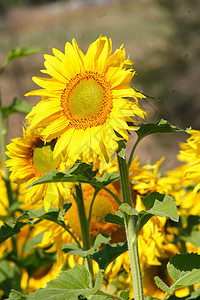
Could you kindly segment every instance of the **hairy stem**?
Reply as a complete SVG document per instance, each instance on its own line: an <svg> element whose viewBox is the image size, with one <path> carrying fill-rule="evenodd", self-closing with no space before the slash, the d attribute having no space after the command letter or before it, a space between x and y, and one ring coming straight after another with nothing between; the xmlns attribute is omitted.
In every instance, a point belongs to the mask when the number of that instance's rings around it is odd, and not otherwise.
<svg viewBox="0 0 200 300"><path fill-rule="evenodd" d="M130 262L132 275L134 295L134 299L137 300L144 300L143 284L141 271L139 259L138 247L138 243L136 233L136 221L135 216L130 216L124 213L124 217L126 232L127 239L129 251ZM117 154L119 169L120 177L122 192L122 197L123 203L128 203L132 208L132 201L130 185L129 178L128 166L125 158L123 158L118 155Z"/></svg>
<svg viewBox="0 0 200 300"><path fill-rule="evenodd" d="M90 243L89 224L86 214L85 209L83 195L82 191L81 184L77 184L79 185L75 185L76 195L76 197L75 197L78 210L79 219L81 228L81 233L83 245L83 249L85 250L89 250L91 247ZM91 276L91 282L92 288L94 285L94 277L92 260L91 255L88 255L86 258L86 266Z"/></svg>

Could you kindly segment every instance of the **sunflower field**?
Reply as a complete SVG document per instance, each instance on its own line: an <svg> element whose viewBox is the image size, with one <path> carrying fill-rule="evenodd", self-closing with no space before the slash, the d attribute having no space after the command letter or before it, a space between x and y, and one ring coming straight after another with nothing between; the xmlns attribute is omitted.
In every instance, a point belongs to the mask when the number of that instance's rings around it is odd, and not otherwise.
<svg viewBox="0 0 200 300"><path fill-rule="evenodd" d="M16 98L8 106L0 104L0 126L1 144L0 179L0 299L16 300L46 299L59 300L107 300L200 299L200 131L190 128L181 128L161 118L152 123L143 104L151 101L151 97L133 86L136 72L123 44L118 49L113 49L112 39L100 34L88 47L85 53L75 39L65 44L64 52L53 47L52 54L44 54L44 66L41 77L33 76L33 80L39 88L27 92L24 96L39 96L37 104L33 108L27 100ZM175 135L181 132L187 133L187 139L180 144L178 156L179 165L163 171L162 165L166 159L162 156L154 163L141 163L140 156L135 154L141 141L152 135ZM31 56L44 50L39 48L15 48L10 50L0 70L1 77L6 71L7 65L25 56ZM8 141L8 121L14 113L25 115L20 135ZM129 138L134 135L134 142Z"/></svg>

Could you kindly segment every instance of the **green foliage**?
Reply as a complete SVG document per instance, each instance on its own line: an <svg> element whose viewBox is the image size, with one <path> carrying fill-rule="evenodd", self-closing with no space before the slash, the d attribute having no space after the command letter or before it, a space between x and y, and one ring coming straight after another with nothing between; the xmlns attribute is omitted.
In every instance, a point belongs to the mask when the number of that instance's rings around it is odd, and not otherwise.
<svg viewBox="0 0 200 300"><path fill-rule="evenodd" d="M195 253L189 253L185 254L177 254L171 258L168 264L167 265L167 269L169 274L173 281L173 283L171 287L167 287L165 283L158 277L156 275L155 281L159 288L160 288L164 291L169 295L174 293L174 291L178 290L178 289L198 283L200 283L200 255L199 255Z"/></svg>
<svg viewBox="0 0 200 300"><path fill-rule="evenodd" d="M147 212L158 216L161 217L168 217L172 220L176 222L180 219L179 218L177 211L176 204L173 198L174 197L168 196L170 195L161 194L157 192L152 192L152 193L143 199L143 204L145 205L146 209Z"/></svg>
<svg viewBox="0 0 200 300"><path fill-rule="evenodd" d="M119 156L124 159L125 159L126 145L126 140L122 140L118 142L119 147L117 151L118 156Z"/></svg>
<svg viewBox="0 0 200 300"><path fill-rule="evenodd" d="M91 255L95 253L99 250L99 248L102 244L106 244L109 243L110 239L110 238L108 235L104 234L99 234L94 238L92 247L88 250L84 250L77 245L76 243L72 243L63 245L62 250L66 253L73 255L77 255L80 257L85 257L89 255Z"/></svg>
<svg viewBox="0 0 200 300"><path fill-rule="evenodd" d="M25 295L24 295L21 293L13 289L12 289L9 295L9 298L6 300L10 299L8 300L29 300L30 298L29 296Z"/></svg>
<svg viewBox="0 0 200 300"><path fill-rule="evenodd" d="M109 213L105 216L104 221L107 222L119 225L123 227L125 227L124 220L122 212L118 211L114 213L116 214L114 215L111 213ZM121 212L121 216L120 214Z"/></svg>
<svg viewBox="0 0 200 300"><path fill-rule="evenodd" d="M119 209L120 209L125 212L125 213L129 215L133 215L137 216L138 215L138 211L132 207L127 203L124 203L120 205Z"/></svg>
<svg viewBox="0 0 200 300"><path fill-rule="evenodd" d="M65 203L63 207L63 209L61 213L59 209L51 207L48 212L45 211L43 207L41 209L37 210L29 210L24 212L17 220L18 222L27 219L31 219L29 220L35 219L35 218L48 220L53 222L61 226L66 229L66 225L64 221L63 217L68 210L71 206L71 203Z"/></svg>
<svg viewBox="0 0 200 300"><path fill-rule="evenodd" d="M0 107L0 109L5 117L7 117L11 114L15 113L28 114L31 110L31 105L26 101L22 99L16 98L14 98L13 102L8 106L4 106Z"/></svg>
<svg viewBox="0 0 200 300"><path fill-rule="evenodd" d="M136 132L140 140L146 136L153 134L164 133L171 133L180 132L184 132L188 129L184 130L172 125L167 121L163 119L162 119L156 123L150 123L144 124L146 123L141 124L139 129Z"/></svg>
<svg viewBox="0 0 200 300"><path fill-rule="evenodd" d="M191 299L198 299L196 298L200 297L200 285L195 292L194 290L193 293L192 291L190 298L189 296L188 300Z"/></svg>
<svg viewBox="0 0 200 300"><path fill-rule="evenodd" d="M103 279L103 275L101 271L98 272L94 288L90 288L90 275L86 268L80 264L76 264L73 268L68 271L61 272L57 278L51 281L47 284L46 288L38 290L30 295L32 299L40 299L47 300L51 299L58 300L63 300L67 299L72 300L77 300L80 295L84 297L90 296L96 294L100 287Z"/></svg>
<svg viewBox="0 0 200 300"><path fill-rule="evenodd" d="M121 296L124 300L128 300L129 298L129 289L125 289L127 290L121 292L120 294L120 298Z"/></svg>
<svg viewBox="0 0 200 300"><path fill-rule="evenodd" d="M44 48L38 47L22 48L24 47L18 47L11 49L8 53L5 61L2 66L0 70L0 74L2 74L6 67L7 67L8 63L12 61L23 57L33 55L41 52L45 49Z"/></svg>
<svg viewBox="0 0 200 300"><path fill-rule="evenodd" d="M0 244L2 243L6 240L14 235L18 234L19 233L21 228L31 223L29 222L4 222L1 227L0 230Z"/></svg>
<svg viewBox="0 0 200 300"><path fill-rule="evenodd" d="M105 270L110 263L123 253L128 250L127 242L124 243L108 244L105 245L103 249L96 253L92 255L92 258L99 264L99 268L103 270Z"/></svg>

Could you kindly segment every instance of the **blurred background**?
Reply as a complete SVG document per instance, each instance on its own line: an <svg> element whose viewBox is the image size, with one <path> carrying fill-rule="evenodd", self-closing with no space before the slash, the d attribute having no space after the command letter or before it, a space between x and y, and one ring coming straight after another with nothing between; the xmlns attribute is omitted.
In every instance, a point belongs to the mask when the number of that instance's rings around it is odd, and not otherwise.
<svg viewBox="0 0 200 300"><path fill-rule="evenodd" d="M11 103L14 97L25 98L23 94L38 87L30 80L33 75L39 76L44 62L43 53L50 53L52 46L64 52L65 42L75 38L82 50L87 51L89 44L98 38L100 34L111 37L113 42L113 51L123 43L127 54L134 62L134 67L137 73L132 83L136 89L159 100L148 98L142 105L149 115L147 122L155 122L162 118L168 120L172 124L184 128L191 127L195 129L200 129L200 82L200 1L196 0L81 0L0 0L0 67L6 58L8 50L15 47L24 47L41 46L45 48L44 52L39 54L19 59L10 63L0 79L0 87L3 106ZM164 167L170 169L177 165L176 155L181 141L185 141L189 136L185 133L173 134L155 135L145 138L138 147L137 151L142 163L154 162L162 156L166 157ZM16 114L10 121L9 139L20 136L23 118ZM39 101L39 96L26 99L33 105ZM130 142L134 142L135 137L133 133Z"/></svg>

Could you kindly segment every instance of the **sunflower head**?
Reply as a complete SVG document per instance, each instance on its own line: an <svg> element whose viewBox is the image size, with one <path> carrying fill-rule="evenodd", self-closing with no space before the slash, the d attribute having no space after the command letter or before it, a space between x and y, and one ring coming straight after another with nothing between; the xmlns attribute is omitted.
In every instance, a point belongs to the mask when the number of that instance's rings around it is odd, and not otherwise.
<svg viewBox="0 0 200 300"><path fill-rule="evenodd" d="M115 214L119 207L116 201L105 191L101 190L97 195L94 201L92 209L92 215L90 225L90 238L92 239L100 233L108 233L111 237L111 243L120 242L125 241L125 235L124 228L118 225L105 222L104 220L105 216L109 213ZM66 219L68 220L69 225L74 233L81 239L81 230L78 218L78 210L74 202L69 211L66 215ZM91 203L93 198L94 190L90 185L84 184L83 187L83 192L85 208L87 216L88 218ZM113 185L110 185L110 189L113 190L115 189Z"/></svg>
<svg viewBox="0 0 200 300"><path fill-rule="evenodd" d="M42 101L37 104L27 116L27 123L33 128L43 127L42 135L45 140L58 138L54 150L54 157L58 157L60 153L65 153L71 165L75 163L77 159L87 162L94 161L99 157L105 159L108 163L112 152L117 150L118 146L118 141L122 138L129 140L129 135L128 130L133 129L127 122L137 122L147 115L138 105L138 98L145 98L142 94L135 91L129 84L135 73L131 67L133 62L126 59L126 53L122 46L112 54L112 41L106 37L99 37L96 41L91 44L86 54L81 51L73 38L72 44L66 43L64 54L57 49L53 49L54 56L49 55L45 55L45 69L41 71L51 76L51 78L45 78L33 77L34 82L43 88L26 94L27 96L32 95L37 95L42 96ZM132 97L132 101L126 99Z"/></svg>
<svg viewBox="0 0 200 300"><path fill-rule="evenodd" d="M43 175L48 172L55 169L61 170L65 170L65 164L62 160L61 154L57 158L53 158L53 152L56 141L54 139L47 142L44 142L40 133L42 131L29 128L27 130L23 130L23 137L13 139L11 144L7 145L7 154L10 159L6 163L11 172L10 179L14 182L22 184L26 187L38 179ZM49 184L43 184L29 188L24 191L25 195L25 201L31 201L31 205L37 204L42 205L44 199L44 206L47 211L52 204L57 207L62 207L64 199L66 198L69 191L64 184L60 183L51 183Z"/></svg>

